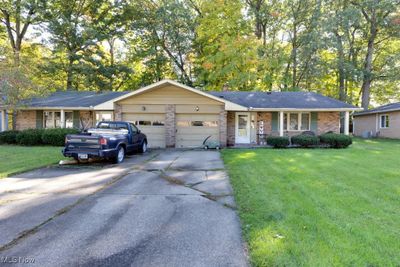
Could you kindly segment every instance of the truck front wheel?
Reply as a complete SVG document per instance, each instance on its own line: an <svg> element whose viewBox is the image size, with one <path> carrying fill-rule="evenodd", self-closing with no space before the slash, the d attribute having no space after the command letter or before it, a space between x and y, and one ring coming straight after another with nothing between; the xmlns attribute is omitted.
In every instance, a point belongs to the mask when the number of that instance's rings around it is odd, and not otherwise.
<svg viewBox="0 0 400 267"><path fill-rule="evenodd" d="M125 150L123 146L119 146L117 150L117 154L114 160L116 164L117 163L118 164L123 162L125 157Z"/></svg>

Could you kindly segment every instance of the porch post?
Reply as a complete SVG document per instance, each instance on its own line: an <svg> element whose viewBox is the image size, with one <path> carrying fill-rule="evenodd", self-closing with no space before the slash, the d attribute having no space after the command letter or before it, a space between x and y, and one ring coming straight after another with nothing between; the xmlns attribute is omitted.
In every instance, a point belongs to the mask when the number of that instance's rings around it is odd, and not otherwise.
<svg viewBox="0 0 400 267"><path fill-rule="evenodd" d="M61 121L60 120L61 128L65 128L65 111L63 110L62 109L60 113L61 113L60 119Z"/></svg>
<svg viewBox="0 0 400 267"><path fill-rule="evenodd" d="M5 131L7 130L6 127L6 110L1 110L1 131Z"/></svg>
<svg viewBox="0 0 400 267"><path fill-rule="evenodd" d="M280 111L279 116L279 135L282 136L283 136L284 122L284 112L282 111Z"/></svg>
<svg viewBox="0 0 400 267"><path fill-rule="evenodd" d="M344 133L345 135L349 135L349 111L346 111L345 113L344 128Z"/></svg>

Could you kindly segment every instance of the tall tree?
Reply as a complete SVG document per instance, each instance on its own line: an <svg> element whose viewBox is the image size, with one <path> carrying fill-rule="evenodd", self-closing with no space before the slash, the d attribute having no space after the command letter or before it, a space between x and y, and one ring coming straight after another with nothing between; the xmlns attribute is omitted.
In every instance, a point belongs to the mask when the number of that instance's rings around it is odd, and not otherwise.
<svg viewBox="0 0 400 267"><path fill-rule="evenodd" d="M12 49L13 53L13 60L15 65L19 67L20 61L20 55L22 47L23 41L25 38L29 28L32 24L37 23L40 19L40 10L43 10L45 2L41 0L0 0L0 22L5 26L7 33L10 45Z"/></svg>
<svg viewBox="0 0 400 267"><path fill-rule="evenodd" d="M233 89L240 90L253 89L257 78L257 48L254 37L252 35L250 25L244 18L242 14L243 5L240 0L230 1L218 0L214 1L208 0L202 2L201 9L202 16L199 20L199 25L197 29L197 38L196 42L203 48L198 58L199 68L199 83L211 89L220 90L227 85Z"/></svg>
<svg viewBox="0 0 400 267"><path fill-rule="evenodd" d="M352 1L352 4L355 5L362 14L364 19L365 28L364 33L366 44L366 48L365 57L363 65L363 79L361 87L362 98L361 105L364 109L368 109L370 103L371 91L371 85L374 78L374 60L376 44L387 38L391 38L391 36L385 36L386 28L391 26L389 19L391 14L398 12L398 6L400 5L400 1L396 0L364 0L362 1Z"/></svg>

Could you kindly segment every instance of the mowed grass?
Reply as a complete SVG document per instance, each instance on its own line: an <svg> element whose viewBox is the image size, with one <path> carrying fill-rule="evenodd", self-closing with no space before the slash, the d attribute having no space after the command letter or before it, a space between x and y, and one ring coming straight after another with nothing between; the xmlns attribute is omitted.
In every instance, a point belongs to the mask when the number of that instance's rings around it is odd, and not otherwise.
<svg viewBox="0 0 400 267"><path fill-rule="evenodd" d="M244 235L248 245L252 264L256 266L400 266L400 141L386 140L365 140L355 139L353 145L346 149L283 149L279 150L269 149L246 150L226 149L222 153L233 186Z"/></svg>
<svg viewBox="0 0 400 267"><path fill-rule="evenodd" d="M15 146L7 145L0 145L0 178L4 178L13 174L22 172L54 164L60 160L64 158L61 152L62 147L51 147L49 146L33 147Z"/></svg>

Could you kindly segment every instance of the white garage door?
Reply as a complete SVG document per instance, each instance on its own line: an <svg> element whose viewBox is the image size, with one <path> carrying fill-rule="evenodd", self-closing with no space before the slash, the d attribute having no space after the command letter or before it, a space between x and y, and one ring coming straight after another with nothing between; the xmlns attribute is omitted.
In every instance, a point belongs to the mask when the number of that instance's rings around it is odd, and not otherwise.
<svg viewBox="0 0 400 267"><path fill-rule="evenodd" d="M219 114L176 114L176 147L180 148L185 147L199 147L203 144L204 139L211 135L210 140L219 141Z"/></svg>
<svg viewBox="0 0 400 267"><path fill-rule="evenodd" d="M166 138L165 131L165 114L163 113L157 114L159 113L147 114L140 114L122 113L122 120L131 122L135 124L147 137L148 142L148 146L154 148L165 148L166 144L165 142Z"/></svg>

